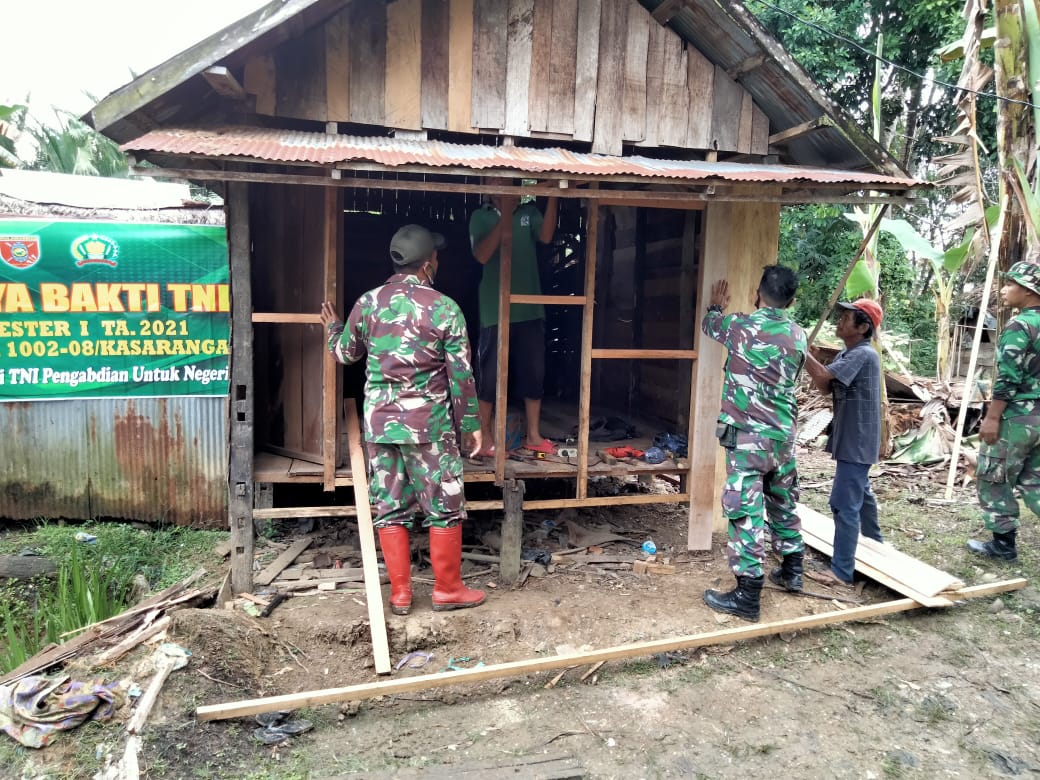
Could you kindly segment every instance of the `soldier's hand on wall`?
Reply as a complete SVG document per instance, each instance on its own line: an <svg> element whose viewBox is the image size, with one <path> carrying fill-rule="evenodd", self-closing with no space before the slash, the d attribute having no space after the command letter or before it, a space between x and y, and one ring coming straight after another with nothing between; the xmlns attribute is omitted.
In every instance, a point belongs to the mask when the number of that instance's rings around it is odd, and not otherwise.
<svg viewBox="0 0 1040 780"><path fill-rule="evenodd" d="M720 306L724 309L728 306L730 299L729 289L727 281L723 279L714 283L711 290L711 296L709 301L709 305L716 305Z"/></svg>
<svg viewBox="0 0 1040 780"><path fill-rule="evenodd" d="M331 302L326 301L321 304L321 310L320 314L322 325L327 329L330 323L335 322L342 322L334 306Z"/></svg>

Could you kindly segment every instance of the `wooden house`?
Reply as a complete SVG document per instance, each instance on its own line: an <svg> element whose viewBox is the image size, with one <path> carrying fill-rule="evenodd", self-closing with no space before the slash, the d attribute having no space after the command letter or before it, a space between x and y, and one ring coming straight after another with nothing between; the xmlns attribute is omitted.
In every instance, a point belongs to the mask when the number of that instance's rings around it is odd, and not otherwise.
<svg viewBox="0 0 1040 780"><path fill-rule="evenodd" d="M496 462L466 466L471 509L505 508L503 578L519 568L520 509L670 502L689 504L689 548L707 549L716 526L722 467L714 435L724 350L698 333L708 289L720 277L730 280L735 308L749 306L763 266L776 260L781 205L816 201L865 203L905 199L918 184L836 107L737 0L277 0L136 79L97 104L86 119L164 175L208 183L227 201L233 308L228 487L236 591L248 587L255 518L352 514L349 486L343 398L360 398L360 373L339 368L327 355L317 313L322 299L337 300L341 311L389 274L387 243L397 226L416 221L447 235L438 282L472 316L478 268L470 253L466 219L488 193L562 198L556 239L545 261L542 296L511 296L512 302L544 302L551 342L545 415L548 434L575 439L572 462L514 462L500 448ZM612 414L635 423L643 447L660 431L686 434L689 454L660 463L603 463L589 434L597 417ZM597 497L589 487L596 476L627 474L663 484L655 492ZM508 361L499 360L497 441L507 432ZM567 496L539 497L533 479L568 479ZM321 499L290 500L290 486L312 485ZM487 185L487 175L507 177L512 185Z"/></svg>

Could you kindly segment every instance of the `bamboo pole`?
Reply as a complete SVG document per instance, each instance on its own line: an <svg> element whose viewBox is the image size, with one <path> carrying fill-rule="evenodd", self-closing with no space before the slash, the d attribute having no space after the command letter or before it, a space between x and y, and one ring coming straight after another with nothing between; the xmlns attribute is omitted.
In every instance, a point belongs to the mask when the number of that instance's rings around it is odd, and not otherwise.
<svg viewBox="0 0 1040 780"><path fill-rule="evenodd" d="M946 500L951 500L957 471L966 417L966 410L974 393L975 374L985 319L1000 253L1002 228L1005 210L1001 210L994 232L998 239L990 245L989 261L980 303L979 315L976 324L960 408L957 419L956 430L944 496Z"/></svg>
<svg viewBox="0 0 1040 780"><path fill-rule="evenodd" d="M811 346L823 325L829 317L856 264L863 254L872 239L888 209L887 203L882 206L876 218L865 234L856 252L848 265L842 278L832 294L818 322L809 336L807 344Z"/></svg>

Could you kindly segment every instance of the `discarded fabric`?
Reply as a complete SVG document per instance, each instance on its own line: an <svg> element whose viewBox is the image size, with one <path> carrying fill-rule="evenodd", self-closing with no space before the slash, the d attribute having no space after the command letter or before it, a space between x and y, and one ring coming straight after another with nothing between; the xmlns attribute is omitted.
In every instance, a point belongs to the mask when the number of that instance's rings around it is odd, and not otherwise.
<svg viewBox="0 0 1040 780"><path fill-rule="evenodd" d="M67 674L55 677L31 676L0 686L0 729L24 746L38 748L47 746L57 732L72 729L89 719L102 721L110 719L123 700L118 681L106 683L100 678L84 682L71 680Z"/></svg>

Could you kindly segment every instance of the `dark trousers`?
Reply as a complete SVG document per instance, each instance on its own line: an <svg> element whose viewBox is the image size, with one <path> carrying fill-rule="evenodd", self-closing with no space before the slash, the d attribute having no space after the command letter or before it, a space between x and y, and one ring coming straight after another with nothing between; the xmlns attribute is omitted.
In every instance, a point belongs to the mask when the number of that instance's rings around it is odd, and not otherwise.
<svg viewBox="0 0 1040 780"><path fill-rule="evenodd" d="M848 583L853 582L855 555L860 534L879 542L883 541L878 519L877 503L869 482L870 465L837 460L835 475L830 496L830 506L833 514L835 529L833 545L832 570L837 577Z"/></svg>

